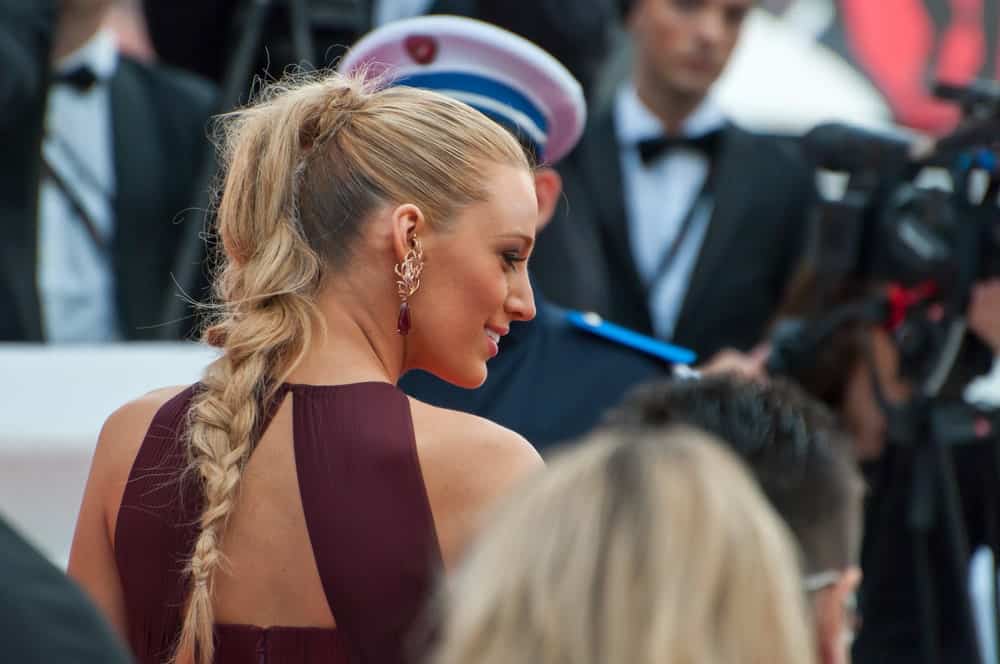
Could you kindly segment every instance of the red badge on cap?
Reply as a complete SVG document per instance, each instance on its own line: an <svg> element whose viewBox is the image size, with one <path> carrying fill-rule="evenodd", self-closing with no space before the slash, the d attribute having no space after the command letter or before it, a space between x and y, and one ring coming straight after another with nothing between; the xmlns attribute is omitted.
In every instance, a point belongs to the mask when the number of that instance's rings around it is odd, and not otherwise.
<svg viewBox="0 0 1000 664"><path fill-rule="evenodd" d="M436 57L438 49L438 43L433 37L422 35L413 35L405 38L404 45L406 50L416 63L426 65L432 62Z"/></svg>

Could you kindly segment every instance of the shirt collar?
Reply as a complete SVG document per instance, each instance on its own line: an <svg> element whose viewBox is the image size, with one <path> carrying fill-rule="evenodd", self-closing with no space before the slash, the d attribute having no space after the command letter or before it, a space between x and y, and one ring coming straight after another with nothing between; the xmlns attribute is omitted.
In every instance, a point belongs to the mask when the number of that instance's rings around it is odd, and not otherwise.
<svg viewBox="0 0 1000 664"><path fill-rule="evenodd" d="M615 98L616 132L619 143L623 145L632 145L646 139L654 138L664 135L664 129L658 118L643 103L638 96L634 83L630 82L619 88ZM710 93L685 120L682 126L680 135L688 137L697 137L725 127L727 119L721 107Z"/></svg>
<svg viewBox="0 0 1000 664"><path fill-rule="evenodd" d="M118 62L118 53L116 41L112 32L107 29L102 29L93 35L90 39L77 49L59 60L55 65L55 70L59 73L65 73L82 66L86 66L90 68L99 82L107 81L114 75Z"/></svg>

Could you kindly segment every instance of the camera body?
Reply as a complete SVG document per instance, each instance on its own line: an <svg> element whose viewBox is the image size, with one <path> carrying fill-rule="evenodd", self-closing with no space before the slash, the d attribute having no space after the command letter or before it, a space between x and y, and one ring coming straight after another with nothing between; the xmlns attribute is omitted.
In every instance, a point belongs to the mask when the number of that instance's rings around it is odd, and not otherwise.
<svg viewBox="0 0 1000 664"><path fill-rule="evenodd" d="M812 212L808 261L815 274L818 292L810 306L809 319L776 330L768 370L795 375L811 367L819 350L839 329L855 321L881 325L891 333L901 359L900 372L915 385L935 375L947 375L963 341L965 313L974 283L1000 274L1000 170L996 151L1000 134L1000 85L976 84L967 88L939 86L943 95L962 105L967 120L950 135L930 142L903 135L878 134L842 125L821 125L802 138L804 150L819 171L837 171L847 181L840 195L822 197ZM857 300L836 306L841 286L852 284L859 293Z"/></svg>
<svg viewBox="0 0 1000 664"><path fill-rule="evenodd" d="M910 287L927 282L935 283L943 297L972 282L1000 275L1000 208L997 201L997 158L988 146L975 146L967 153L954 156L946 173L951 176L929 184L919 177L928 165L904 157L897 162L864 164L849 173L847 191L837 200L822 200L813 212L811 258L824 277L834 281L850 278L871 283L895 283Z"/></svg>

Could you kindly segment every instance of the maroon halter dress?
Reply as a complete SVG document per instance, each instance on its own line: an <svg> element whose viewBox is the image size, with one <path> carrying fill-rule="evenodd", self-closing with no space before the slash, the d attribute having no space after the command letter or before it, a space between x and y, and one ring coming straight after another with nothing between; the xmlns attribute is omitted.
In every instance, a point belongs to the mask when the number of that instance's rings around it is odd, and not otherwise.
<svg viewBox="0 0 1000 664"><path fill-rule="evenodd" d="M325 596L337 624L336 629L219 624L215 625L216 664L281 664L346 663L401 664L415 660L414 632L443 561L417 456L408 398L392 384L372 382L335 386L283 385L273 404L265 410L262 432L287 393L292 393L294 452L296 469L307 528ZM200 492L190 481L180 479L186 462L183 438L185 418L198 385L189 387L165 404L156 414L137 455L123 497L115 532L115 554L124 593L130 646L140 664L165 662L179 635L188 587L182 570L193 548L201 506Z"/></svg>

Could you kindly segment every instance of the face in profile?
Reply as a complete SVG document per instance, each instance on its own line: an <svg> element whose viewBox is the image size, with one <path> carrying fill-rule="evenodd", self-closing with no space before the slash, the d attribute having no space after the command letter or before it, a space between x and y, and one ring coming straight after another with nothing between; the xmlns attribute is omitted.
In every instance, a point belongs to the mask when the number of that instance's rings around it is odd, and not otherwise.
<svg viewBox="0 0 1000 664"><path fill-rule="evenodd" d="M646 78L652 79L651 83L674 94L696 97L704 96L723 71L736 44L746 16L753 4L753 0L639 0L629 18L629 24L635 41L639 68Z"/></svg>
<svg viewBox="0 0 1000 664"><path fill-rule="evenodd" d="M521 168L497 165L487 175L489 199L466 207L447 230L434 232L422 239L425 259L421 288L411 299L413 326L408 338L412 366L427 370L456 385L473 389L482 384L487 374L486 362L500 352L503 336L509 331L511 322L529 320L534 317L535 307L526 265L534 243L538 211L532 174Z"/></svg>

